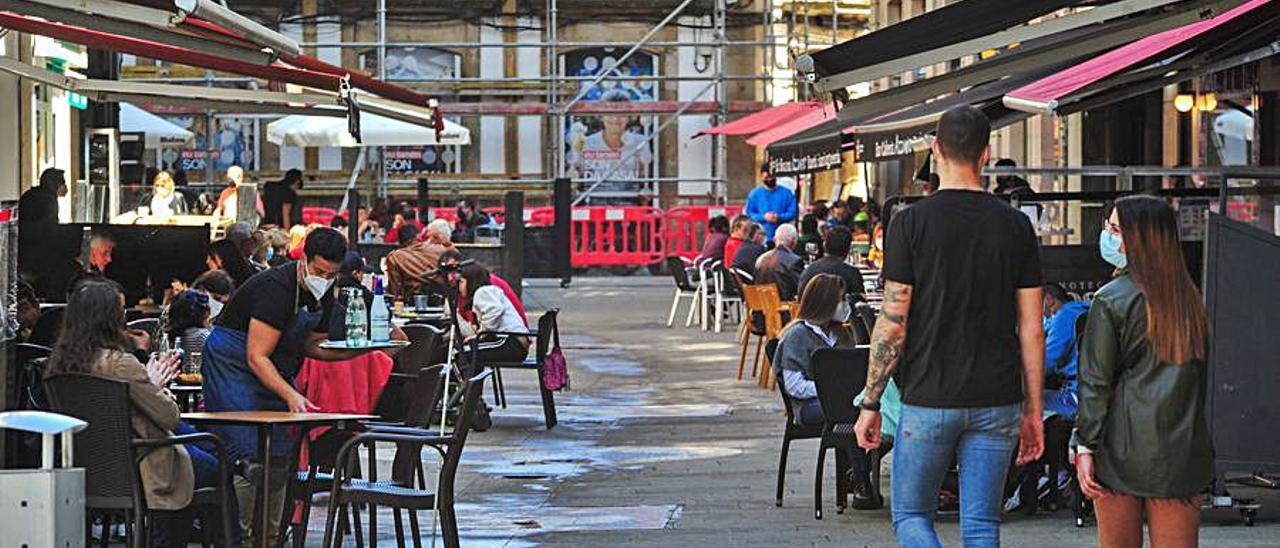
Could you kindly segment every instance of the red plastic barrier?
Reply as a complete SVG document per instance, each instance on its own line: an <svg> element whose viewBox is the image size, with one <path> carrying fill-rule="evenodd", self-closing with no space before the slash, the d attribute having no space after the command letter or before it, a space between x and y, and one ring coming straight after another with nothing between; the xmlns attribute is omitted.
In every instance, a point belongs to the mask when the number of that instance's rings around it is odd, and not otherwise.
<svg viewBox="0 0 1280 548"><path fill-rule="evenodd" d="M332 219L339 215L337 211L331 208L310 206L302 208L302 223L306 225L314 223L325 225L329 225Z"/></svg>
<svg viewBox="0 0 1280 548"><path fill-rule="evenodd" d="M571 259L573 266L579 268L595 266L645 266L661 262L663 258L662 236L663 222L663 212L659 208L639 206L611 207L607 206L575 207L572 213L572 236Z"/></svg>
<svg viewBox="0 0 1280 548"><path fill-rule="evenodd" d="M729 206L678 206L668 210L664 220L664 230L665 254L678 256L688 259L692 259L700 255L708 232L707 227L710 219L721 215L731 218L741 212L743 206L731 205Z"/></svg>

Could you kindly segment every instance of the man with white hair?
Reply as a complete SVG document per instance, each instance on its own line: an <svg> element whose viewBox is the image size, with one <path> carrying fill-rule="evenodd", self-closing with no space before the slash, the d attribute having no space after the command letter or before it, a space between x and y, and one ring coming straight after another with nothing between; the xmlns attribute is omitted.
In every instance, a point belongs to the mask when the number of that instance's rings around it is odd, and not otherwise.
<svg viewBox="0 0 1280 548"><path fill-rule="evenodd" d="M794 224L783 224L778 226L774 234L775 248L765 253L758 258L755 265L756 283L774 283L778 288L781 299L787 301L798 299L798 281L804 265L801 257L794 252L798 239L798 233Z"/></svg>
<svg viewBox="0 0 1280 548"><path fill-rule="evenodd" d="M386 268L387 281L385 290L388 295L397 300L412 302L414 295L425 293L436 284L431 275L437 270L440 256L445 252L455 249L451 241L452 225L446 219L435 219L425 227L421 242L410 244L392 252L386 258Z"/></svg>
<svg viewBox="0 0 1280 548"><path fill-rule="evenodd" d="M244 184L245 174L244 169L237 165L232 165L227 170L225 176L230 185L223 190L219 196L214 213L214 217L227 217L233 220L237 220L238 189ZM256 197L256 209L259 215L265 211L260 195Z"/></svg>

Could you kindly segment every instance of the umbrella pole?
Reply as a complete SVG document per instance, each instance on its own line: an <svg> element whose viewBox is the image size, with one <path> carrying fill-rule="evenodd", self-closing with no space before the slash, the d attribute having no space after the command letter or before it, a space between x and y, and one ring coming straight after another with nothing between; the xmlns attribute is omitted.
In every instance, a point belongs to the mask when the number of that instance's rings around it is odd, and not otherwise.
<svg viewBox="0 0 1280 548"><path fill-rule="evenodd" d="M344 193L343 201L338 211L344 210L348 208L348 201L349 192L355 188L358 178L364 167L366 159L366 147L361 146L346 189L348 193ZM348 219L348 223L358 223L358 219Z"/></svg>

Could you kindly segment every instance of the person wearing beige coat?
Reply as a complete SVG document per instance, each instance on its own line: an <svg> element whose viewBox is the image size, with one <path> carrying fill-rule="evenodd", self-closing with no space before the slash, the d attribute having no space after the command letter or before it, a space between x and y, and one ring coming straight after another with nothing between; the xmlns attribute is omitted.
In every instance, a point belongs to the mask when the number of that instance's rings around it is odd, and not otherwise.
<svg viewBox="0 0 1280 548"><path fill-rule="evenodd" d="M81 374L127 383L131 410L131 436L138 439L151 439L194 433L194 429L181 422L179 409L173 396L165 387L176 377L180 362L179 354L172 351L153 356L145 365L135 356L150 347L149 335L127 329L124 320L124 298L117 283L103 278L91 278L79 282L69 294L61 332L48 362L47 375ZM212 455L216 450L208 443L192 443L184 445L161 446L150 450L140 460L139 470L147 511L176 511L185 509L192 503L194 489L218 486L220 477L218 459ZM164 515L149 528L158 545L185 545L182 521L190 519L187 514Z"/></svg>

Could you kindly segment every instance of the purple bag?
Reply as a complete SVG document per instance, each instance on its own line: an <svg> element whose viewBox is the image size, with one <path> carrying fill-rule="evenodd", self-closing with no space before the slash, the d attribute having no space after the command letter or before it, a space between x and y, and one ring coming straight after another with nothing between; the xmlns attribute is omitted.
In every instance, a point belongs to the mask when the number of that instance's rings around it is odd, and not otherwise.
<svg viewBox="0 0 1280 548"><path fill-rule="evenodd" d="M547 354L544 361L544 370L543 385L546 390L555 391L568 387L569 380L566 360L558 343Z"/></svg>
<svg viewBox="0 0 1280 548"><path fill-rule="evenodd" d="M556 391L569 388L570 383L566 360L561 349L557 324L553 328L553 345L544 358L542 383L544 388L549 391Z"/></svg>

